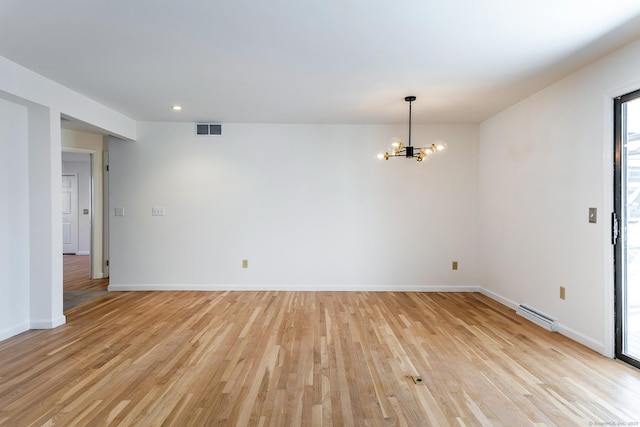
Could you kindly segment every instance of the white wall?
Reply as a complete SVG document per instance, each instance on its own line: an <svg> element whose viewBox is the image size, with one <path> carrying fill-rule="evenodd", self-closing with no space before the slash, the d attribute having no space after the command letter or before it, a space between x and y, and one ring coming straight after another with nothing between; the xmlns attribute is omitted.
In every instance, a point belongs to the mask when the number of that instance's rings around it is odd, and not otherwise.
<svg viewBox="0 0 640 427"><path fill-rule="evenodd" d="M27 111L25 107L0 99L0 340L29 329L29 243L28 238L29 202L28 196L29 192L27 170L28 170Z"/></svg>
<svg viewBox="0 0 640 427"><path fill-rule="evenodd" d="M406 159L374 160L375 153L385 148L392 136L406 136L406 126L224 124L222 137L197 137L192 123L139 123L137 143L110 143L110 184L111 270L110 289L438 289L476 286L477 125L414 126L414 141L446 140L450 146L447 153L422 164ZM166 217L151 217L152 206L166 207ZM125 207L125 217L114 217L115 207ZM249 259L249 269L241 269L241 259ZM452 260L459 261L460 270L451 271Z"/></svg>
<svg viewBox="0 0 640 427"><path fill-rule="evenodd" d="M19 206L15 212L3 212L0 224L1 245L9 244L12 252L8 258L11 262L11 268L0 273L0 296L3 304L9 304L11 308L0 315L0 340L29 328L52 328L64 323L63 304L61 241L61 137L60 118L62 113L94 125L110 133L135 140L135 121L0 56L0 98L3 110L7 110L6 123L1 126L2 150L26 162L14 164L4 157L0 161L3 170L12 173L11 184L0 191L0 202ZM14 184L24 190L18 195L12 193ZM25 280L28 285L26 303L22 284Z"/></svg>
<svg viewBox="0 0 640 427"><path fill-rule="evenodd" d="M563 333L609 356L613 355L613 261L610 240L610 214L612 210L613 97L640 87L640 40L604 58L495 116L481 124L479 153L480 283L490 294L508 304L525 303L559 319ZM598 224L588 224L588 207L598 207ZM566 301L559 298L559 286L566 286Z"/></svg>
<svg viewBox="0 0 640 427"><path fill-rule="evenodd" d="M63 286L62 282L63 276L61 251L62 245L61 220L61 173L60 112L53 108L33 105L28 108L28 153L29 211L29 250L30 284L29 302L30 312L30 328L35 329L47 329L56 327L65 323L62 300Z"/></svg>

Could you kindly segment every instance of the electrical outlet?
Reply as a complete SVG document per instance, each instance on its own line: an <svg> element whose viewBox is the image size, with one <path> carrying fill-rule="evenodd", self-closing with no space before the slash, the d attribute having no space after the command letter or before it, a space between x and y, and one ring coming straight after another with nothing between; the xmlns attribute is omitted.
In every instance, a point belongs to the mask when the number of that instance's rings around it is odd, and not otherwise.
<svg viewBox="0 0 640 427"><path fill-rule="evenodd" d="M566 295L566 291L565 287L561 286L560 287L560 295L559 293L560 299L566 300L565 299Z"/></svg>
<svg viewBox="0 0 640 427"><path fill-rule="evenodd" d="M243 261L242 259L242 268L248 268L248 260L244 259Z"/></svg>
<svg viewBox="0 0 640 427"><path fill-rule="evenodd" d="M152 216L165 216L165 208L163 207L152 207Z"/></svg>
<svg viewBox="0 0 640 427"><path fill-rule="evenodd" d="M452 270L458 270L458 262L456 261L452 261Z"/></svg>

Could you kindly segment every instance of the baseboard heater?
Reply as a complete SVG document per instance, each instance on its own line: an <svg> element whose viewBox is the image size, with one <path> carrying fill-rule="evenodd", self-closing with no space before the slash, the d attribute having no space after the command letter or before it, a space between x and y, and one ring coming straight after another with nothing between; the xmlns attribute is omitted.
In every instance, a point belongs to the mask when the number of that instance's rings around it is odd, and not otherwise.
<svg viewBox="0 0 640 427"><path fill-rule="evenodd" d="M549 331L553 332L557 332L557 320L549 317L527 306L523 305L519 305L516 310L517 314L536 324Z"/></svg>

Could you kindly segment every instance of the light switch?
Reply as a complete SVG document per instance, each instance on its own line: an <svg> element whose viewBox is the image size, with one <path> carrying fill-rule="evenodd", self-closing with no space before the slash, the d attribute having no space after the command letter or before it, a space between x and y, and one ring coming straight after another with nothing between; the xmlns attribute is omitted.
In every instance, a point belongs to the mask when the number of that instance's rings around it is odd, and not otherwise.
<svg viewBox="0 0 640 427"><path fill-rule="evenodd" d="M597 223L597 208L589 208L589 215L588 220L589 218L589 223Z"/></svg>
<svg viewBox="0 0 640 427"><path fill-rule="evenodd" d="M115 210L115 216L125 216L125 214L124 207L116 207Z"/></svg>
<svg viewBox="0 0 640 427"><path fill-rule="evenodd" d="M152 207L152 216L165 216L165 208L163 207Z"/></svg>

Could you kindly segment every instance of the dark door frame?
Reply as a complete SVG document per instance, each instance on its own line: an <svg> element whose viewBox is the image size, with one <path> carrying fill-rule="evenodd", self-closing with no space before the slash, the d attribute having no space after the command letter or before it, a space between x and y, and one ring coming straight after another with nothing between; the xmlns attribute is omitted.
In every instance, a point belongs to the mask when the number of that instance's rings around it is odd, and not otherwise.
<svg viewBox="0 0 640 427"><path fill-rule="evenodd" d="M625 239L618 239L615 235L618 228L615 224L619 224L620 234L626 236L625 223L626 214L622 194L625 182L623 175L626 170L626 151L623 145L623 137L626 133L626 124L623 118L623 109L624 103L640 97L640 89L614 98L614 208L613 219L612 242L614 246L615 307L615 357L640 369L640 361L628 356L623 353L623 341L622 336L624 312L624 302L622 285L626 282L627 270L623 263L626 259L626 248Z"/></svg>

